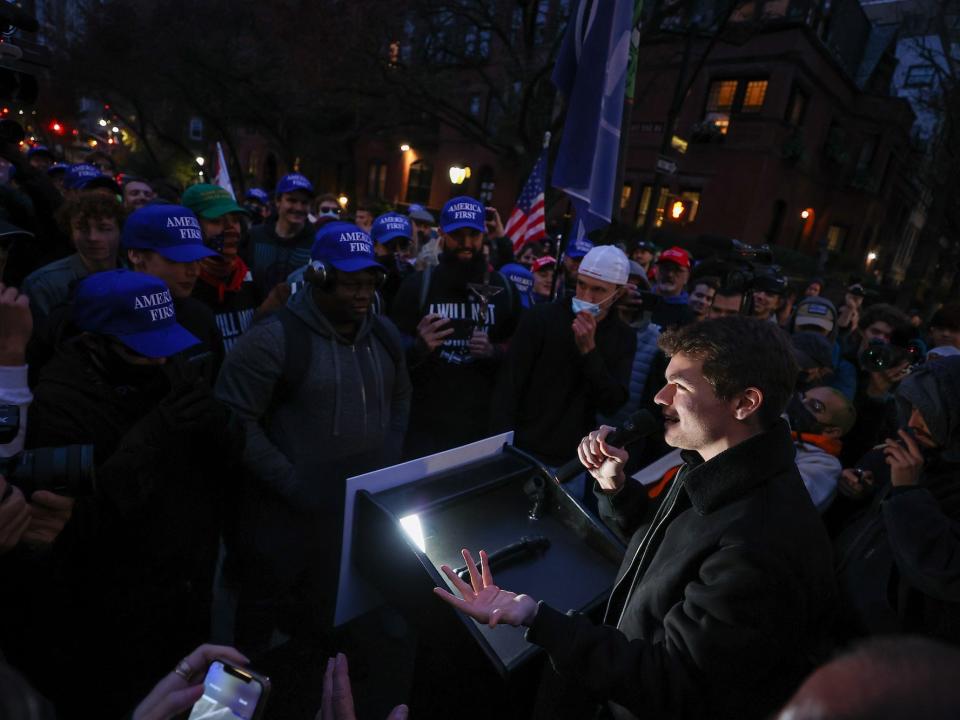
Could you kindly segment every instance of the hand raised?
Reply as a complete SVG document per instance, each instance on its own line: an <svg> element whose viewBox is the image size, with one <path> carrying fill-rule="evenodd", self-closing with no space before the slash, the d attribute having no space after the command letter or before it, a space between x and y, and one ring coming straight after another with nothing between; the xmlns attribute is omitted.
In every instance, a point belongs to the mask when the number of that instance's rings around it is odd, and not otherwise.
<svg viewBox="0 0 960 720"><path fill-rule="evenodd" d="M532 624L537 612L537 602L529 596L503 590L495 585L490 571L487 553L481 549L480 554L482 573L478 571L471 554L467 549L463 549L462 554L469 572L471 581L470 585L461 580L448 565L442 565L441 569L461 595L462 599L439 587L434 588L434 593L442 599L476 620L487 624L492 628L501 623L517 626Z"/></svg>
<svg viewBox="0 0 960 720"><path fill-rule="evenodd" d="M629 455L625 450L608 445L605 440L609 433L616 429L610 426L604 425L597 430L592 432L582 440L577 450L580 461L605 492L616 492L622 487L626 480L623 469Z"/></svg>

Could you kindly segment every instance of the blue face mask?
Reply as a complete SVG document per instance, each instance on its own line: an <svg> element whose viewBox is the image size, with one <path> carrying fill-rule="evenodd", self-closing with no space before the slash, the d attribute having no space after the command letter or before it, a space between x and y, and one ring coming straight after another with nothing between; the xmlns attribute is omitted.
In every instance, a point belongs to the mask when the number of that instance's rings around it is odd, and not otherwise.
<svg viewBox="0 0 960 720"><path fill-rule="evenodd" d="M597 318L601 311L601 306L598 304L588 302L575 297L574 296L571 300L572 311L576 314L582 312L586 312Z"/></svg>

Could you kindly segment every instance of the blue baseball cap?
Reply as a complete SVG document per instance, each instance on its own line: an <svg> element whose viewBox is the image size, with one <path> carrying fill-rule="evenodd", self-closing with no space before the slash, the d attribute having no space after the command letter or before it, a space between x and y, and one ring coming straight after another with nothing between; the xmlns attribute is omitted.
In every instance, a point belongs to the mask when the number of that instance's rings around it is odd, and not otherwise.
<svg viewBox="0 0 960 720"><path fill-rule="evenodd" d="M264 204L269 204L270 198L267 192L259 188L249 188L245 194L245 199L251 200L255 200Z"/></svg>
<svg viewBox="0 0 960 720"><path fill-rule="evenodd" d="M484 220L485 207L478 201L465 195L450 200L442 207L440 224L443 231L449 233L462 228L470 228L481 232L485 231Z"/></svg>
<svg viewBox="0 0 960 720"><path fill-rule="evenodd" d="M70 166L69 164L56 162L49 167L46 171L47 175L51 176L55 175L59 173L64 173L68 170Z"/></svg>
<svg viewBox="0 0 960 720"><path fill-rule="evenodd" d="M422 204L410 204L408 208L408 217L412 220L429 223L432 226L435 222L435 218Z"/></svg>
<svg viewBox="0 0 960 720"><path fill-rule="evenodd" d="M314 188L311 182L304 176L298 173L291 173L282 177L276 186L275 195L278 196L285 193L290 193L298 191L303 191L311 195L314 195Z"/></svg>
<svg viewBox="0 0 960 720"><path fill-rule="evenodd" d="M168 204L162 205L148 205L134 211L127 219L124 225L121 237L121 245L123 249L141 249L155 251L168 260L181 263L196 261L206 257L214 257L218 254L204 246L200 224L193 212L183 206Z"/></svg>
<svg viewBox="0 0 960 720"><path fill-rule="evenodd" d="M149 274L118 269L93 274L81 279L76 288L73 313L74 322L80 330L113 337L135 352L150 358L169 357L201 342L177 322L171 293L163 281Z"/></svg>
<svg viewBox="0 0 960 720"><path fill-rule="evenodd" d="M27 150L27 157L30 158L36 155L45 155L52 159L56 159L54 153L47 147L43 145L36 145Z"/></svg>
<svg viewBox="0 0 960 720"><path fill-rule="evenodd" d="M376 242L382 244L386 244L400 237L408 239L412 239L412 226L409 218L398 213L391 212L378 216L374 221L371 230L372 239Z"/></svg>
<svg viewBox="0 0 960 720"><path fill-rule="evenodd" d="M311 251L311 259L324 262L343 272L356 272L372 268L383 271L383 267L377 260L373 250L373 242L370 236L356 225L347 222L333 221L327 223L317 231Z"/></svg>
<svg viewBox="0 0 960 720"><path fill-rule="evenodd" d="M73 190L91 189L97 187L104 187L113 190L118 194L122 191L112 177L103 173L95 166L84 163L71 165L66 171L64 178L64 188Z"/></svg>
<svg viewBox="0 0 960 720"><path fill-rule="evenodd" d="M512 282L519 292L522 307L527 310L532 304L532 296L534 281L533 274L522 265L515 263L510 263L502 266L499 271Z"/></svg>
<svg viewBox="0 0 960 720"><path fill-rule="evenodd" d="M575 259L583 258L594 246L593 243L582 237L573 240L565 252L565 256Z"/></svg>

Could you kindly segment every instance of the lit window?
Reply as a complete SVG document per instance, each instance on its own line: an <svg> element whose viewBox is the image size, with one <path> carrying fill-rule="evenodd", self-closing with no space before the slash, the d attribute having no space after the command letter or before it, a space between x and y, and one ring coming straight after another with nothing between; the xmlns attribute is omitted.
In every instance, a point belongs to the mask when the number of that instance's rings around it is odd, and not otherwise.
<svg viewBox="0 0 960 720"><path fill-rule="evenodd" d="M725 80L723 81L715 81L711 83L709 90L707 106L707 110L711 112L729 112L732 108L738 84L737 80Z"/></svg>
<svg viewBox="0 0 960 720"><path fill-rule="evenodd" d="M477 117L480 115L481 107L481 97L479 94L475 94L470 97L469 110L470 115Z"/></svg>
<svg viewBox="0 0 960 720"><path fill-rule="evenodd" d="M629 204L632 193L633 188L631 183L627 182L622 186L620 205L620 209L626 208Z"/></svg>
<svg viewBox="0 0 960 720"><path fill-rule="evenodd" d="M837 225L831 225L827 232L826 238L828 251L834 253L838 253L842 251L846 238L847 232L847 228Z"/></svg>
<svg viewBox="0 0 960 720"><path fill-rule="evenodd" d="M708 123L712 123L722 134L726 135L729 129L731 112L737 92L738 80L721 80L712 82L709 88L707 104L707 111L705 119Z"/></svg>
<svg viewBox="0 0 960 720"><path fill-rule="evenodd" d="M648 210L649 209L652 192L652 186L646 184L642 189L638 205L637 218L637 227L643 227L645 223ZM664 217L664 209L667 201L668 191L667 187L661 187L660 189L655 218L655 226L658 227L662 226Z"/></svg>
<svg viewBox="0 0 960 720"><path fill-rule="evenodd" d="M680 196L687 208L687 222L693 222L696 218L698 212L700 200L700 192L698 191L688 190L690 191L681 191Z"/></svg>
<svg viewBox="0 0 960 720"><path fill-rule="evenodd" d="M768 83L766 80L754 80L747 82L742 105L741 112L758 112L762 108Z"/></svg>

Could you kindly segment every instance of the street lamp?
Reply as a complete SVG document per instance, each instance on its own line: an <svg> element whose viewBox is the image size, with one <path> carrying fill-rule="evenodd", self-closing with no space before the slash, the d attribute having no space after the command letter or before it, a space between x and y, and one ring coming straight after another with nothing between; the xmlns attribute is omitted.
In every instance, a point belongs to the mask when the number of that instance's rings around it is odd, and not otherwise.
<svg viewBox="0 0 960 720"><path fill-rule="evenodd" d="M471 176L471 170L469 166L462 167L455 165L449 168L449 177L452 184L459 185Z"/></svg>
<svg viewBox="0 0 960 720"><path fill-rule="evenodd" d="M199 156L195 158L196 163L202 168L204 166L205 162L205 158L201 156Z"/></svg>
<svg viewBox="0 0 960 720"><path fill-rule="evenodd" d="M341 209L345 209L348 203L349 199L345 194L338 195L337 201L341 207Z"/></svg>
<svg viewBox="0 0 960 720"><path fill-rule="evenodd" d="M800 214L800 217L805 220L807 220L808 219L810 215L810 211L808 209L804 209Z"/></svg>
<svg viewBox="0 0 960 720"><path fill-rule="evenodd" d="M404 143L400 145L400 150L405 153L410 151L411 147L408 143Z"/></svg>
<svg viewBox="0 0 960 720"><path fill-rule="evenodd" d="M112 126L111 128L111 132L115 133L119 133L119 128L116 126Z"/></svg>
<svg viewBox="0 0 960 720"><path fill-rule="evenodd" d="M866 257L867 261L867 265L869 265L875 261L877 260L878 256L876 252L869 252Z"/></svg>

